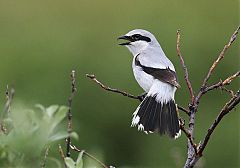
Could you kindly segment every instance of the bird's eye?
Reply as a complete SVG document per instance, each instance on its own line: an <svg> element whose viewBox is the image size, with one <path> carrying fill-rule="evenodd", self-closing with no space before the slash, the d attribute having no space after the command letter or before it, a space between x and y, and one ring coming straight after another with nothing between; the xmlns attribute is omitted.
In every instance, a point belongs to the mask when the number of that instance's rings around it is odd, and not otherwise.
<svg viewBox="0 0 240 168"><path fill-rule="evenodd" d="M135 40L139 40L141 37L141 35L139 34L135 34L132 36Z"/></svg>

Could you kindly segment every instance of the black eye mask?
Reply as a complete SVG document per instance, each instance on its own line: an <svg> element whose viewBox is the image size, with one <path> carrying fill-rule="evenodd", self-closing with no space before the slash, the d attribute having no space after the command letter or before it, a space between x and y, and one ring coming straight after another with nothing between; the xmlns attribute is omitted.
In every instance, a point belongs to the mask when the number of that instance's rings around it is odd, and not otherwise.
<svg viewBox="0 0 240 168"><path fill-rule="evenodd" d="M139 34L135 34L131 36L131 41L142 41L151 42L151 39L149 37L143 36Z"/></svg>
<svg viewBox="0 0 240 168"><path fill-rule="evenodd" d="M127 42L120 43L119 45L129 45L132 43L130 42L141 41L151 42L151 39L149 37L143 36L139 34L135 34L131 36L129 36L125 35L118 38L118 40L123 39L123 40L127 40Z"/></svg>

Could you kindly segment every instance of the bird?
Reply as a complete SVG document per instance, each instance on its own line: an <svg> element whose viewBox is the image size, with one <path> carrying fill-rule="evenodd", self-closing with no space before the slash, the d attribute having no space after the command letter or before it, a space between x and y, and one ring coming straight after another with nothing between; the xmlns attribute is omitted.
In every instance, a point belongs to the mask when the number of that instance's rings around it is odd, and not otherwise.
<svg viewBox="0 0 240 168"><path fill-rule="evenodd" d="M126 46L133 56L132 67L134 76L136 80L145 92L146 96L134 112L131 125L133 127L137 127L139 131L144 131L146 134L151 133L158 133L161 135L167 135L171 138L177 139L181 134L180 125L177 106L174 98L176 90L180 87L174 66L170 60L168 59L154 35L148 31L141 29L135 29L122 36L118 37L118 40L122 40L123 42L118 44L122 46Z"/></svg>

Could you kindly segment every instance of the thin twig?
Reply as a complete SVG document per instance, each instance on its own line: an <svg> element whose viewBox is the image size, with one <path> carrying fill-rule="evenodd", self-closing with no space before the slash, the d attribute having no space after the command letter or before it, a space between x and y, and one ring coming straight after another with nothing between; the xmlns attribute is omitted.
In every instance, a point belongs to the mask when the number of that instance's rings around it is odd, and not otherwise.
<svg viewBox="0 0 240 168"><path fill-rule="evenodd" d="M190 114L189 110L188 110L185 108L181 106L177 105L178 109L184 112L189 116Z"/></svg>
<svg viewBox="0 0 240 168"><path fill-rule="evenodd" d="M183 132L187 135L188 139L188 157L186 162L190 162L191 158L195 156L196 152L196 146L194 142L193 141L194 137L194 133L195 117L195 110L196 112L195 105L195 98L192 87L191 83L188 76L188 71L181 53L180 44L180 30L178 30L177 33L177 54L180 59L180 62L182 66L184 71L184 75L185 81L186 81L190 96L191 100L191 102L189 105L189 123L189 127L188 131L184 129L183 128Z"/></svg>
<svg viewBox="0 0 240 168"><path fill-rule="evenodd" d="M105 85L96 79L95 75L93 74L86 74L86 76L96 83L105 90L112 92L118 93L123 95L124 96L131 98L140 100L141 99L137 96L135 96L131 94L124 91L119 90L114 88L111 88Z"/></svg>
<svg viewBox="0 0 240 168"><path fill-rule="evenodd" d="M235 96L228 101L222 109L215 120L211 126L208 130L207 134L206 134L204 139L199 147L198 155L199 154L201 156L213 132L217 126L224 116L230 112L233 108L235 108L240 101L240 89L235 95Z"/></svg>
<svg viewBox="0 0 240 168"><path fill-rule="evenodd" d="M72 113L71 111L73 98L75 94L76 90L77 92L76 85L76 81L75 72L76 71L72 70L70 75L71 81L71 93L68 99L68 107L69 107L67 115L68 119L68 130L67 130L69 135L68 136L66 140L66 156L69 157L70 157L70 151L71 139L70 135L72 131Z"/></svg>
<svg viewBox="0 0 240 168"><path fill-rule="evenodd" d="M1 119L3 119L5 113L7 113L9 115L11 105L15 92L14 88L12 87L11 86L10 91L8 86L7 84L5 95L6 95L6 101L3 112L1 116Z"/></svg>
<svg viewBox="0 0 240 168"><path fill-rule="evenodd" d="M71 144L70 146L72 150L79 152L83 152L85 155L94 160L98 163L104 168L108 168L110 167L106 165L95 157L84 150L82 150Z"/></svg>
<svg viewBox="0 0 240 168"><path fill-rule="evenodd" d="M191 83L188 76L189 76L188 73L188 71L183 59L180 48L180 30L178 30L177 33L177 55L179 56L181 64L183 68L184 72L184 77L188 87L190 93L191 99L191 103L193 106L194 102L194 95Z"/></svg>
<svg viewBox="0 0 240 168"><path fill-rule="evenodd" d="M216 60L214 61L207 74L203 81L201 88L196 98L196 103L198 104L200 99L203 94L203 92L202 92L205 88L209 79L212 74L212 73L218 64L224 57L225 54L228 49L236 39L239 31L240 29L240 25L233 34L230 39L228 43L226 44Z"/></svg>
<svg viewBox="0 0 240 168"><path fill-rule="evenodd" d="M232 96L230 97L234 97L234 92L232 90L225 88L227 87L222 86L221 89L222 90L227 92Z"/></svg>
<svg viewBox="0 0 240 168"><path fill-rule="evenodd" d="M68 133L69 135L67 139L66 140L67 144L66 155L68 157L70 157L70 149L72 149L78 152L80 152L82 151L75 146L71 144L71 141L70 134L72 131L72 112L71 114L72 102L73 98L77 90L76 85L76 79L75 72L73 69L70 76L71 78L71 92L70 96L68 100L68 104L69 108L68 113ZM83 151L84 154L97 162L104 168L111 168L107 166L95 157L94 156L90 154L85 151ZM59 144L59 149L61 156L63 159L63 161L65 157L62 149L60 145ZM65 167L67 167L66 164L65 165ZM65 161L63 162L65 163Z"/></svg>
<svg viewBox="0 0 240 168"><path fill-rule="evenodd" d="M117 93L130 98L140 100L138 101L142 101L143 99L143 95L136 96L129 93L128 92L119 90L120 89L111 88L105 85L101 82L98 80L97 79L95 75L93 74L86 74L86 78L87 77L97 84L102 88L107 91L114 92L112 93ZM177 104L178 109L184 112L188 115L189 115L189 111L185 108L178 105Z"/></svg>
<svg viewBox="0 0 240 168"><path fill-rule="evenodd" d="M223 85L229 85L234 78L235 80L235 78L240 76L240 71L237 72L233 75L229 77L223 81Z"/></svg>
<svg viewBox="0 0 240 168"><path fill-rule="evenodd" d="M194 101L194 105L192 108L190 116L189 129L189 133L193 136L194 127L195 119L195 113L198 109L198 106L201 98L203 94L215 88L220 88L223 84L225 85L230 84L232 80L236 78L236 77L240 75L237 73L234 75L228 78L222 82L221 81L218 83L209 87L206 87L209 79L212 74L212 73L218 64L224 57L224 55L229 47L230 47L237 37L238 32L240 28L239 26L235 32L234 32L229 41L224 47L222 51L219 55L217 59L214 61L207 74L203 81L202 85ZM193 153L192 147L191 147L188 142L188 157L185 164L184 168L192 168L196 163L202 155L202 153L207 144L210 137L212 133L216 127L223 117L225 115L234 107L239 103L239 97L234 96L225 106L215 120L215 121L208 131L208 132L205 137L203 143L200 144L198 152L198 155L194 155ZM228 105L231 104L233 105Z"/></svg>
<svg viewBox="0 0 240 168"><path fill-rule="evenodd" d="M10 114L10 110L12 102L15 92L14 88L12 86L10 90L9 89L8 85L7 85L5 94L6 98L6 102L4 106L3 112L1 113L0 124L0 130L5 134L7 134L7 129L4 125L3 120L5 114L7 114L9 118Z"/></svg>
<svg viewBox="0 0 240 168"><path fill-rule="evenodd" d="M210 68L208 73L206 77L203 82L202 87L204 88L206 86L207 82L209 79L213 71L219 62L220 60L224 58L224 55L227 50L235 40L237 37L238 31L239 33L240 25L233 34L230 39L228 43L226 44L216 60L214 62Z"/></svg>
<svg viewBox="0 0 240 168"><path fill-rule="evenodd" d="M202 89L203 94L211 90L223 87L223 86L228 85L235 79L239 76L240 76L240 71L237 72L231 76L230 76L223 81L220 81L217 83L207 87L203 90Z"/></svg>
<svg viewBox="0 0 240 168"><path fill-rule="evenodd" d="M65 158L64 153L60 144L58 145L59 149L59 152L62 159L64 163L65 168L67 168L67 166L65 162Z"/></svg>
<svg viewBox="0 0 240 168"><path fill-rule="evenodd" d="M49 152L50 146L51 145L47 146L45 151L43 161L41 165L41 168L45 168L46 164L47 157Z"/></svg>
<svg viewBox="0 0 240 168"><path fill-rule="evenodd" d="M180 129L184 132L191 144L194 149L195 153L196 155L197 153L197 146L193 139L192 134L188 131L186 130L182 124L180 124Z"/></svg>

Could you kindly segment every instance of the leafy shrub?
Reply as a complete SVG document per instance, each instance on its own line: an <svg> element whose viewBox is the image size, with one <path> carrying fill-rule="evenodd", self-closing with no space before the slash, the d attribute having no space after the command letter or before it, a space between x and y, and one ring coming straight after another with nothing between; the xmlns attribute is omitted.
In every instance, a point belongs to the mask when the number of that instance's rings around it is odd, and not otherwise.
<svg viewBox="0 0 240 168"><path fill-rule="evenodd" d="M6 133L0 132L0 159L1 167L40 167L42 156L43 150L51 143L67 137L68 135L66 128L61 127L60 125L66 114L69 108L65 106L53 105L46 108L38 103L34 109L30 109L26 108L21 105L16 107L11 110L10 114L6 118L2 119L2 126L3 124L7 131Z"/></svg>

